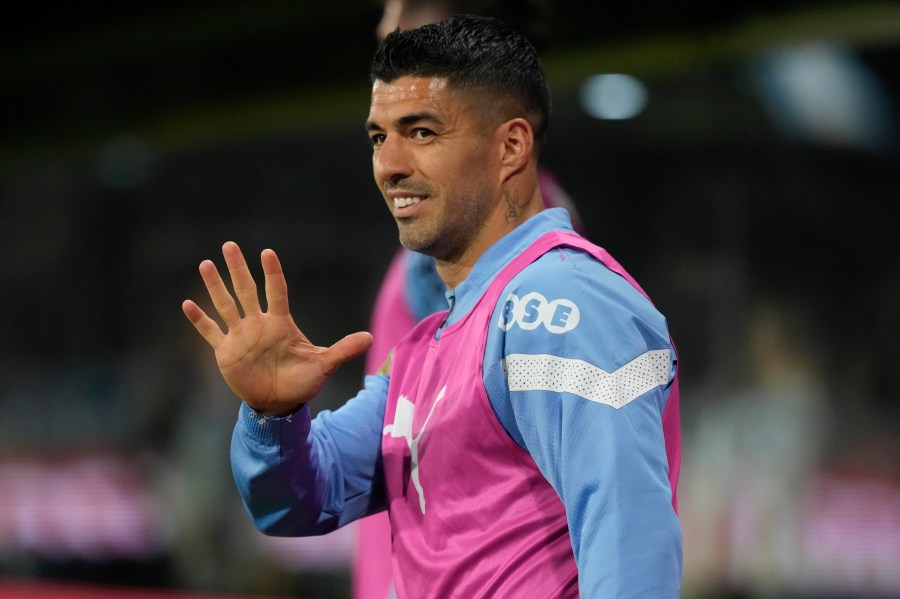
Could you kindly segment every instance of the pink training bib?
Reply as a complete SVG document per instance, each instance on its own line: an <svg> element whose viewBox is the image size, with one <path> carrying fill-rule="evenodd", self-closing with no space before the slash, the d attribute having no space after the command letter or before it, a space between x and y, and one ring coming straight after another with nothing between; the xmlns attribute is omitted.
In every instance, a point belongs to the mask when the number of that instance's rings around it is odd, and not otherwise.
<svg viewBox="0 0 900 599"><path fill-rule="evenodd" d="M585 250L640 290L639 286L608 253L575 234L555 232L543 236L500 272L470 313L434 337L447 313L438 313L422 321L399 343L394 357L382 441L382 449L393 544L394 579L398 597L424 597L561 598L578 596L577 572L563 504L528 453L510 438L495 416L483 384L483 359L488 326L501 292L523 268L554 247L564 245ZM677 384L672 387L664 416L673 498L680 457Z"/></svg>

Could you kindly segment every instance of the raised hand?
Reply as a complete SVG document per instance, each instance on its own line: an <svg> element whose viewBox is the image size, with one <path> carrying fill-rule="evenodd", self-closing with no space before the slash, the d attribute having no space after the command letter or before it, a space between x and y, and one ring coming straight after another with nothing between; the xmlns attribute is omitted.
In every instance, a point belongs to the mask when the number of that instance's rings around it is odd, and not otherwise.
<svg viewBox="0 0 900 599"><path fill-rule="evenodd" d="M255 282L240 250L234 242L223 244L223 254L230 274L235 297L230 294L212 260L204 260L198 268L215 308L227 327L226 332L193 301L185 300L182 305L184 313L199 333L214 350L217 363L227 383L238 396L258 412L271 415L287 414L315 397L330 377L342 363L362 354L372 343L372 336L366 332L352 333L329 347L314 346L296 325L289 311L287 286L279 260L274 251L267 249L262 252L261 259L264 274L267 309L262 312Z"/></svg>

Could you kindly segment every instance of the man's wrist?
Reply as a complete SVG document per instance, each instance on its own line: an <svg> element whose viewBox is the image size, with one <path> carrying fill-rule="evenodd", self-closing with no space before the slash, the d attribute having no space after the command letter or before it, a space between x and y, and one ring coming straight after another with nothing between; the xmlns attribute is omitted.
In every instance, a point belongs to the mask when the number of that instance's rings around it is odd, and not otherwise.
<svg viewBox="0 0 900 599"><path fill-rule="evenodd" d="M249 404L246 404L250 414L257 418L262 422L275 419L282 419L290 422L291 418L304 407L307 403L301 403L288 410L284 411L261 410Z"/></svg>

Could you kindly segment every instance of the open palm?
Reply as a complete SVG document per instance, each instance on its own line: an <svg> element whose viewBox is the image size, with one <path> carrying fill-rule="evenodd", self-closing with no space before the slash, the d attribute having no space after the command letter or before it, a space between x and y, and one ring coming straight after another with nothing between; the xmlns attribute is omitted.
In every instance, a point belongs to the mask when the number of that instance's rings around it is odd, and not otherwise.
<svg viewBox="0 0 900 599"><path fill-rule="evenodd" d="M214 350L217 363L227 383L239 397L258 412L266 414L286 414L314 398L341 364L361 354L371 345L372 339L368 332L351 333L330 347L314 346L296 325L289 311L287 286L280 263L274 251L266 249L261 254L267 304L266 312L261 309L256 284L238 246L231 241L223 245L223 254L231 277L234 296L230 293L214 264L208 260L201 262L199 269L214 306L227 328L226 332L193 301L187 299L182 306L184 313L200 334Z"/></svg>

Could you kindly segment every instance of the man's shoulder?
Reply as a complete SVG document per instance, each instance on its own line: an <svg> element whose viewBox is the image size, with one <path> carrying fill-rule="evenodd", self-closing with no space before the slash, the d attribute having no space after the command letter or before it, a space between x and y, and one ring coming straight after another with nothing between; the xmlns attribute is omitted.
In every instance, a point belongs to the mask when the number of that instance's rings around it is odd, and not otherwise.
<svg viewBox="0 0 900 599"><path fill-rule="evenodd" d="M509 290L523 290L531 288L557 292L570 290L577 291L585 288L612 287L623 290L634 289L627 281L586 251L570 247L557 247L550 250L525 267L511 280Z"/></svg>
<svg viewBox="0 0 900 599"><path fill-rule="evenodd" d="M550 333L549 340L559 337L608 340L620 339L624 345L638 347L649 341L651 345L664 345L669 341L665 318L646 297L625 278L585 251L568 247L559 247L549 251L523 269L508 284L498 299L494 318L506 334L516 337L519 329L529 332L528 337L533 339L535 331Z"/></svg>

